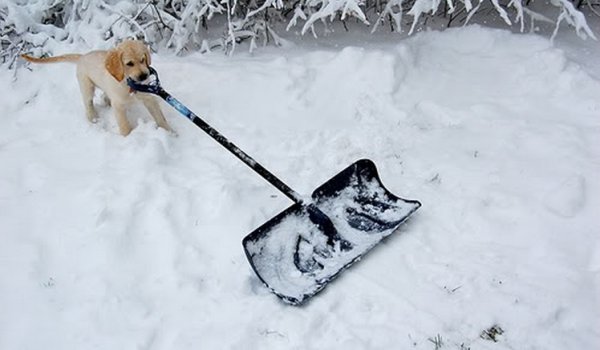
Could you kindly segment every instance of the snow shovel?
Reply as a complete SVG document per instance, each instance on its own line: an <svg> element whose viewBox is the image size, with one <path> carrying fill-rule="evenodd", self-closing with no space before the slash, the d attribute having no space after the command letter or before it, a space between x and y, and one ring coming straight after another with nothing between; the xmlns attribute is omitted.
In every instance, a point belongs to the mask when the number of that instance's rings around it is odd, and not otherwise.
<svg viewBox="0 0 600 350"><path fill-rule="evenodd" d="M358 160L316 189L308 199L297 193L210 126L162 88L155 70L150 68L150 77L142 83L128 79L127 84L134 90L157 95L190 120L294 202L295 203L246 236L242 243L251 266L262 282L275 294L289 304L300 305L320 291L333 279L363 256L384 238L392 233L413 213L422 205L419 201L399 198L386 189L381 182L374 163L367 159Z"/></svg>

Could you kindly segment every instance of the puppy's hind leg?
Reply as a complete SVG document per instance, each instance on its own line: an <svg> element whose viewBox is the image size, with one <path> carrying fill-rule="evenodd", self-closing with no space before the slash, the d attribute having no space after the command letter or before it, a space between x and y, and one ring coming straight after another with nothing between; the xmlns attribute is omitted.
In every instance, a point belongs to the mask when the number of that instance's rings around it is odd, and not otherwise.
<svg viewBox="0 0 600 350"><path fill-rule="evenodd" d="M93 123L97 122L98 115L93 105L93 99L95 90L95 86L93 82L86 76L78 71L77 76L82 97L84 106L88 120Z"/></svg>
<svg viewBox="0 0 600 350"><path fill-rule="evenodd" d="M109 108L112 104L110 99L106 93L102 91L101 96L101 104L104 106L108 106Z"/></svg>

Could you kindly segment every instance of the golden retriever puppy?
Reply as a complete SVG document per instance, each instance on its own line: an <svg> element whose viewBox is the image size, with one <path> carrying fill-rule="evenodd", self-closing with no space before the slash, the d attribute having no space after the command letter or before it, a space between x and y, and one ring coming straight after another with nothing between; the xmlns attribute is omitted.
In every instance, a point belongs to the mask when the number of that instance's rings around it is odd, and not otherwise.
<svg viewBox="0 0 600 350"><path fill-rule="evenodd" d="M124 137L131 132L131 126L126 116L127 107L132 103L134 98L140 99L156 122L158 126L170 131L172 130L168 124L159 106L158 100L155 96L145 93L132 93L126 82L126 77L141 82L148 78L151 61L149 50L143 42L136 40L126 40L110 51L93 51L86 54L73 54L44 58L36 58L26 55L21 55L25 60L35 63L69 62L76 63L77 69L77 76L87 116L90 122L95 122L98 116L93 104L94 93L96 88L102 89L114 110L120 132Z"/></svg>

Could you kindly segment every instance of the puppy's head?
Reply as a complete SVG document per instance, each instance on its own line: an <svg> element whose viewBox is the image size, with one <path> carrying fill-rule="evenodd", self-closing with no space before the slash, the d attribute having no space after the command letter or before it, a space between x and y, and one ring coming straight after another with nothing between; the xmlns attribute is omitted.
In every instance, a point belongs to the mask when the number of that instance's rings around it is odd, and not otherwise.
<svg viewBox="0 0 600 350"><path fill-rule="evenodd" d="M151 61L149 50L143 42L136 40L128 40L121 43L114 49L108 52L105 61L105 66L107 70L117 81L121 81L127 77L139 82L144 81L149 75L149 68Z"/></svg>

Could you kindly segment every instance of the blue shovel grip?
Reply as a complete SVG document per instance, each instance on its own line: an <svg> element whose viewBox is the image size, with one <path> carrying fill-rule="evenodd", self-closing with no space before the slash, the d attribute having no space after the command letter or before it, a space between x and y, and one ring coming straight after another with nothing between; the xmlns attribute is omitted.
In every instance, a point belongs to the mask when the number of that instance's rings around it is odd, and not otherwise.
<svg viewBox="0 0 600 350"><path fill-rule="evenodd" d="M159 81L158 75L155 69L151 67L149 67L150 74L145 83L137 82L130 78L127 78L127 83L130 88L136 91L146 93L154 94L159 96L162 98L184 116L193 121L196 115L184 105L165 91L160 84L160 79Z"/></svg>

